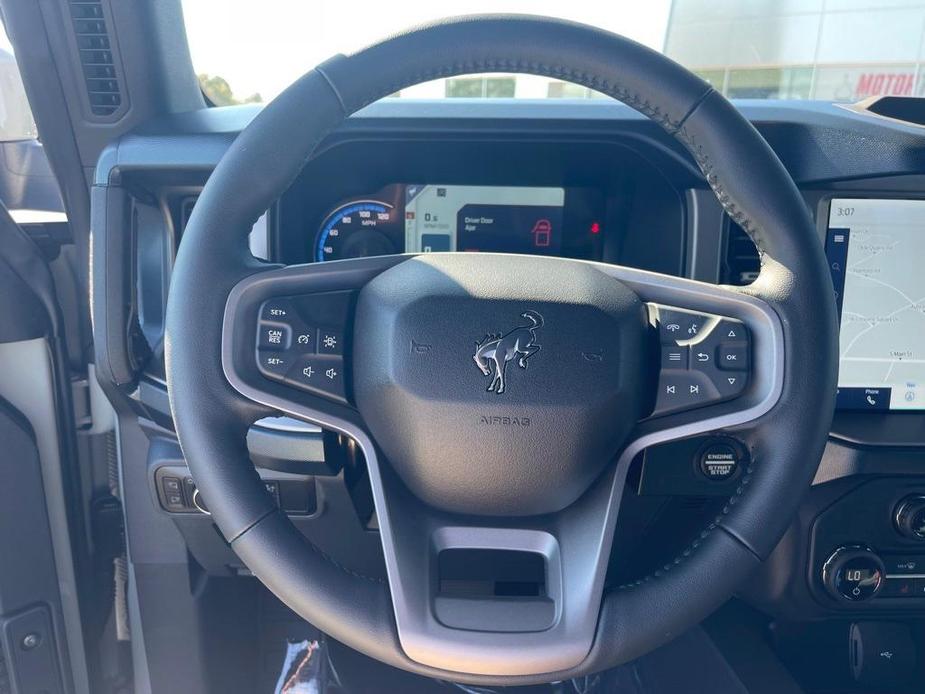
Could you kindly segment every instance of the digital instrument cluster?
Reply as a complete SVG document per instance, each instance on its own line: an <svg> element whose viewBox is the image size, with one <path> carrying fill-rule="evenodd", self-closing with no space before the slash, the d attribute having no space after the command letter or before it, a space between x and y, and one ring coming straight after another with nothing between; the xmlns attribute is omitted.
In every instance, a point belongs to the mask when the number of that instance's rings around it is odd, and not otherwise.
<svg viewBox="0 0 925 694"><path fill-rule="evenodd" d="M457 251L476 252L498 252L599 259L603 245L602 201L600 194L593 190L557 187L418 184L392 184L367 197L348 200L325 215L314 240L312 258L315 262L407 252L416 253Z"/></svg>

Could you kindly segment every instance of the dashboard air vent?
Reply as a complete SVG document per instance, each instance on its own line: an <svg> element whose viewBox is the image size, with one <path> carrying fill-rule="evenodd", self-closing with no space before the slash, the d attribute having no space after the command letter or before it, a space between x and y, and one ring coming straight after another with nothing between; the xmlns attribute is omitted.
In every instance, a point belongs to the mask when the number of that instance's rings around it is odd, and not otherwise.
<svg viewBox="0 0 925 694"><path fill-rule="evenodd" d="M742 228L727 218L725 252L722 260L721 277L721 283L740 286L749 284L756 279L760 270L760 261L758 251L754 244Z"/></svg>
<svg viewBox="0 0 925 694"><path fill-rule="evenodd" d="M869 114L916 126L925 126L925 98L919 97L889 96L874 97L850 106L851 110Z"/></svg>
<svg viewBox="0 0 925 694"><path fill-rule="evenodd" d="M102 2L90 0L70 0L70 11L81 64L85 80L91 113L96 116L111 116L119 110L122 104L122 96L116 69L116 61L107 28Z"/></svg>

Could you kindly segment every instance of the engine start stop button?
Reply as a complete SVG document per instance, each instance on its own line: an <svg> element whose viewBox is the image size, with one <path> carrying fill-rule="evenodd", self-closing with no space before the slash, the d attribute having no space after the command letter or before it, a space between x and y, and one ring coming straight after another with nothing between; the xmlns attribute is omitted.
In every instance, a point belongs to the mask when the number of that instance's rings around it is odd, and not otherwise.
<svg viewBox="0 0 925 694"><path fill-rule="evenodd" d="M700 457L700 470L708 479L720 481L728 479L735 475L741 462L741 455L735 447L726 443L715 443L703 448Z"/></svg>

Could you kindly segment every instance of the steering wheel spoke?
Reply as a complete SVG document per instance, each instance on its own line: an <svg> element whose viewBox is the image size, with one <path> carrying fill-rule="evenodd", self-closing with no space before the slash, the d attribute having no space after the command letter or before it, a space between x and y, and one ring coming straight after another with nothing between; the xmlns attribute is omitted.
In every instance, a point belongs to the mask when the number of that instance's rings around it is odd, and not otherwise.
<svg viewBox="0 0 925 694"><path fill-rule="evenodd" d="M373 457L371 470L396 622L403 649L412 660L431 667L492 676L512 676L568 670L588 656L594 637L622 483L612 468L578 500L558 513L512 518L454 514L429 507L414 496L390 468ZM517 563L535 558L539 574L518 573ZM518 590L508 590L516 582Z"/></svg>

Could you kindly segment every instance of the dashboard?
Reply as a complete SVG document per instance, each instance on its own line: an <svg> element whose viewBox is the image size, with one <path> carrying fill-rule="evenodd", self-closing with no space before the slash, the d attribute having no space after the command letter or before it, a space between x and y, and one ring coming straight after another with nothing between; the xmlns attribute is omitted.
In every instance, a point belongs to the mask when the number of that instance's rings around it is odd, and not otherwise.
<svg viewBox="0 0 925 694"><path fill-rule="evenodd" d="M710 282L749 284L761 266L754 244L722 211L693 161L655 126L620 105L602 103L457 106L451 103L411 105L379 104L349 122L326 141L275 205L255 224L250 249L259 258L287 265L406 252L503 252L544 254L613 263ZM793 173L816 219L820 242L825 245L842 325L838 409L832 434L849 441L879 445L916 444L924 439L917 416L925 404L922 273L915 268L925 237L919 230L925 218L925 181L910 159L908 173L900 176L887 148L870 149L878 137L900 137L892 126L824 105L744 106ZM163 312L168 269L204 176L186 164L181 170L159 171L147 161L137 170L121 165L127 190L150 190L153 202L129 193L137 227L134 240L142 253L133 275L138 329L154 354L147 362L150 374L163 380L162 354ZM191 124L191 138L213 142L199 151L220 152L233 126L202 134L199 122ZM809 136L829 139L828 158L809 156L795 144ZM172 224L160 231L155 221L168 210ZM840 151L831 149L832 132L838 133ZM774 111L774 127L761 124Z"/></svg>
<svg viewBox="0 0 925 694"><path fill-rule="evenodd" d="M313 159L271 212L269 259L289 264L398 253L417 253L454 251L524 253L628 264L674 275L683 274L687 251L682 232L685 221L683 195L661 164L677 171L678 163L668 158L645 156L625 142L572 135L524 134L503 141L488 133L471 139L445 132L426 138L402 136L334 140Z"/></svg>
<svg viewBox="0 0 925 694"><path fill-rule="evenodd" d="M741 285L753 281L761 266L756 247L726 214L688 153L656 125L623 106L608 103L418 104L380 103L353 117L327 139L282 196L253 227L250 248L255 257L276 264L326 263L348 258L407 252L505 252L553 255L618 264L713 283ZM779 548L742 594L768 612L797 620L925 608L925 594L910 593L906 558L925 564L925 276L925 154L921 131L820 103L739 103L788 168L816 221L817 242L825 246L841 323L839 407L815 482L788 543ZM93 294L97 370L113 397L157 430L148 437L163 442L172 428L163 368L164 312L172 263L195 199L219 159L254 113L246 109L220 109L185 120L182 116L122 139L103 154L93 188L94 275L104 279ZM748 453L725 436L716 447L702 437L644 451L633 474L636 497L625 499L620 513L666 505L665 534L635 545L643 534L616 538L628 548L613 580L628 581L661 565L679 526L696 526L691 513L712 517L737 487ZM374 576L379 542L366 525L371 501L360 493L362 463L312 432L313 476L289 477L305 462L275 460L276 431L264 430L254 441L262 450L251 454L283 506L311 540L335 555L340 547L363 547L338 558L347 565ZM235 560L188 495L188 504L169 508L164 476L188 483L181 452L172 446L154 445L130 466L127 508L145 528L164 521L181 532L185 546L207 572L223 575ZM838 592L829 561L859 556L844 549L859 545L869 549L863 569L871 577L879 565L883 589L868 601L854 602ZM703 462L711 450L719 459ZM290 440L303 432L285 431Z"/></svg>
<svg viewBox="0 0 925 694"><path fill-rule="evenodd" d="M925 257L925 199L867 197L829 197L819 217L827 219L824 242L830 268L840 323L839 386L836 405L840 411L909 412L925 410L925 273L921 272L921 258ZM522 253L604 260L606 194L593 187L524 186L394 183L365 196L345 200L326 213L313 239L311 262L406 252L419 253L456 251ZM742 278L742 284L752 280L752 275Z"/></svg>

